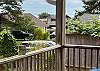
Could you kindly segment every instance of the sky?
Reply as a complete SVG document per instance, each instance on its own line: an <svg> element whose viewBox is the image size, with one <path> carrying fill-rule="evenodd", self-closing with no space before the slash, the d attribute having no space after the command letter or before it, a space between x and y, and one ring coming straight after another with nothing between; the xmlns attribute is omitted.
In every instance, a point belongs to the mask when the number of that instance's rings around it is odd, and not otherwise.
<svg viewBox="0 0 100 71"><path fill-rule="evenodd" d="M23 1L22 7L25 11L25 13L31 13L36 16L39 16L37 15L43 12L46 12L50 14L56 14L56 6L52 5L48 3L44 0L24 0L24 3ZM81 0L66 0L66 14L70 16L70 17L74 17L75 11L76 10L83 10L82 5L83 7L83 4Z"/></svg>

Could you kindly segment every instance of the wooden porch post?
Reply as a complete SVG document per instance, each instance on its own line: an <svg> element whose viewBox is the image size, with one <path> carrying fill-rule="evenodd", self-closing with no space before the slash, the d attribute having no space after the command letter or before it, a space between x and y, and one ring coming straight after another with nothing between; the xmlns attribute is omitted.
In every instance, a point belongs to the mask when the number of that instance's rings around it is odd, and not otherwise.
<svg viewBox="0 0 100 71"><path fill-rule="evenodd" d="M56 0L56 43L62 45L66 44L65 43L65 0Z"/></svg>
<svg viewBox="0 0 100 71"><path fill-rule="evenodd" d="M20 45L19 48L18 55L25 55L27 50L25 45Z"/></svg>
<svg viewBox="0 0 100 71"><path fill-rule="evenodd" d="M61 45L61 48L59 49L60 53L59 51L60 55L60 63L61 63L60 67L60 71L65 71L65 59L64 61L65 53L65 48L64 50L63 45L65 45L65 0L56 0L56 43Z"/></svg>

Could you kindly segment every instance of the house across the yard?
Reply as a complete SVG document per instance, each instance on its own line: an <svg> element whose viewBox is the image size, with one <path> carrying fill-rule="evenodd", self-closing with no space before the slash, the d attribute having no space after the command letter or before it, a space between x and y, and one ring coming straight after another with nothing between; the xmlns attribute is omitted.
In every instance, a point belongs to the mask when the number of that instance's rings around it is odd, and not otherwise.
<svg viewBox="0 0 100 71"><path fill-rule="evenodd" d="M32 20L36 23L34 25L38 27L44 29L42 30L46 31L47 25L45 22L41 21L41 20L30 13L24 13L24 16L27 16L32 18Z"/></svg>
<svg viewBox="0 0 100 71"><path fill-rule="evenodd" d="M79 17L81 22L87 22L92 20L94 16L97 20L100 20L100 14L85 14L87 13L83 14L83 15Z"/></svg>
<svg viewBox="0 0 100 71"><path fill-rule="evenodd" d="M47 22L48 28L47 26L47 31L50 32L51 37L52 36L56 36L56 15L49 15L47 18ZM66 19L70 18L67 14L66 16Z"/></svg>

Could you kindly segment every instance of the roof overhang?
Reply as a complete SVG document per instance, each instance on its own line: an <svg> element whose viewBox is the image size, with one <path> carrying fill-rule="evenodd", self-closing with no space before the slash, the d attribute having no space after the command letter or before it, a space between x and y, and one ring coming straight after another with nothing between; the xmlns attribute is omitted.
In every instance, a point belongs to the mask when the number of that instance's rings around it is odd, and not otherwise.
<svg viewBox="0 0 100 71"><path fill-rule="evenodd" d="M46 0L47 2L53 5L56 5L56 0Z"/></svg>

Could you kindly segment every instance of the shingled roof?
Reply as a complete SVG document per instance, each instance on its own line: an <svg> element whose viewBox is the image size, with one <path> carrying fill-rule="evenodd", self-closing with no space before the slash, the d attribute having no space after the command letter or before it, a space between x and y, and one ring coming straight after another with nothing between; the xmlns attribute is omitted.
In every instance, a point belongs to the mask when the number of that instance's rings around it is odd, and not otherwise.
<svg viewBox="0 0 100 71"><path fill-rule="evenodd" d="M36 17L30 13L24 13L24 16L28 16L32 18L32 20L36 23L34 25L41 28L47 27L47 24L39 19L39 18Z"/></svg>

